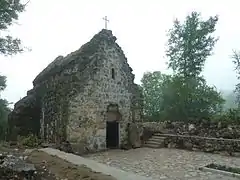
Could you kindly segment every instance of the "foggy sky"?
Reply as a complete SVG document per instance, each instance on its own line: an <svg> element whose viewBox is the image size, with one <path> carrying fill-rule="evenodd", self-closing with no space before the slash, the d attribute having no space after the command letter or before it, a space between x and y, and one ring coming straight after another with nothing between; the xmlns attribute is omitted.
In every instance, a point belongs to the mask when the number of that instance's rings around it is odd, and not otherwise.
<svg viewBox="0 0 240 180"><path fill-rule="evenodd" d="M22 39L25 46L30 47L32 51L21 54L11 57L0 57L0 73L8 78L7 87L2 96L11 102L15 102L26 95L27 90L31 89L33 80L37 74L59 55L66 55L71 52L76 50L82 45L88 41L105 26L102 19L106 14L110 20L108 27L118 39L117 41L125 53L136 77L136 82L139 83L144 72L158 70L166 72L164 47L167 40L166 35L166 31L172 26L174 18L178 18L182 21L185 16L193 10L200 11L204 17L219 15L219 20L216 33L220 38L214 49L214 55L208 59L205 67L204 74L209 84L214 85L218 88L224 90L232 90L237 81L231 58L232 49L240 49L240 27L238 24L240 13L237 0L219 1L213 0L209 1L197 0L193 1L189 0L170 0L166 1L154 0L144 0L140 1L130 0L90 0L86 1L76 0L31 0L25 12L20 15L19 24L10 28L9 33Z"/></svg>

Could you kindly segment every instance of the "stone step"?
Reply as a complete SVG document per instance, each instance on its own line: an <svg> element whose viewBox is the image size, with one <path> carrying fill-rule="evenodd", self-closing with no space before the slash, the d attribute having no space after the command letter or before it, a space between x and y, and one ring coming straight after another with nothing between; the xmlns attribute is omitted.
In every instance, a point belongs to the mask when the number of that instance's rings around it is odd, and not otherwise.
<svg viewBox="0 0 240 180"><path fill-rule="evenodd" d="M155 148L163 148L164 146L164 141L166 138L167 137L162 137L160 133L158 133L154 134L145 144L144 147Z"/></svg>
<svg viewBox="0 0 240 180"><path fill-rule="evenodd" d="M165 137L157 136L153 135L150 139L163 140L167 138Z"/></svg>
<svg viewBox="0 0 240 180"><path fill-rule="evenodd" d="M152 136L159 137L164 137L163 134L159 133L156 133Z"/></svg>
<svg viewBox="0 0 240 180"><path fill-rule="evenodd" d="M166 140L164 139L159 139L151 138L147 141L160 142L164 142Z"/></svg>
<svg viewBox="0 0 240 180"><path fill-rule="evenodd" d="M155 144L160 145L164 144L164 141L155 141L149 140L145 143L150 144Z"/></svg>
<svg viewBox="0 0 240 180"><path fill-rule="evenodd" d="M144 144L144 147L153 148L162 148L162 146L161 145L153 144Z"/></svg>

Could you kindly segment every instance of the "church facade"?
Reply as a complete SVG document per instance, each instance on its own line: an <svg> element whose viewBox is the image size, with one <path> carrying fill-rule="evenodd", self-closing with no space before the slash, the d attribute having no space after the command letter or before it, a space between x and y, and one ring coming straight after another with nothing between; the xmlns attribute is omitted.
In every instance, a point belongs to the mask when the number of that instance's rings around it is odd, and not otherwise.
<svg viewBox="0 0 240 180"><path fill-rule="evenodd" d="M138 86L134 82L134 75L121 48L116 42L116 38L110 30L103 29L97 34L87 43L83 45L80 49L64 57L60 55L33 80L34 88L27 94L36 97L34 102L38 108L39 106L40 135L44 141L58 143L62 141L69 141L74 149L77 151L87 150L96 151L108 148L117 148L126 143L128 136L127 127L129 123L142 122L142 95Z"/></svg>

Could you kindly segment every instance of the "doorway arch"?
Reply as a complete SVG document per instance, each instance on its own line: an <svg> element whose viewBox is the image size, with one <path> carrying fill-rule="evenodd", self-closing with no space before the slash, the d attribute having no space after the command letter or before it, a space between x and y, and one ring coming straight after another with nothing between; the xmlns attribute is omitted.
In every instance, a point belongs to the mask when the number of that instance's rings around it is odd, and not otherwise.
<svg viewBox="0 0 240 180"><path fill-rule="evenodd" d="M121 120L121 115L119 111L118 106L117 104L111 104L107 107L106 120L106 147L109 148L113 149L115 148L119 148L120 136L120 124L119 124Z"/></svg>

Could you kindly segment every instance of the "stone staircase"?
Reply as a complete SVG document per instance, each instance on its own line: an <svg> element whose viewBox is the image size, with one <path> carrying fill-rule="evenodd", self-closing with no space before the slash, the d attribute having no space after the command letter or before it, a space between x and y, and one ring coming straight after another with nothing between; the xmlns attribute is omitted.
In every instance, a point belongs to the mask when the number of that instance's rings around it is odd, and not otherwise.
<svg viewBox="0 0 240 180"><path fill-rule="evenodd" d="M157 133L155 134L149 139L145 142L144 147L155 148L163 148L164 146L164 142L166 138L167 137L163 137L160 133Z"/></svg>

